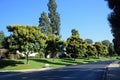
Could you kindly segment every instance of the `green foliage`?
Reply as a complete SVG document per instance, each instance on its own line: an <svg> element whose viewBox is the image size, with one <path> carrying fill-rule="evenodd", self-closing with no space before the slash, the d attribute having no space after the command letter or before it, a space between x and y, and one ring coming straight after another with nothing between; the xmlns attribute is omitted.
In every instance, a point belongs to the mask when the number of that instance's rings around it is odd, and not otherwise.
<svg viewBox="0 0 120 80"><path fill-rule="evenodd" d="M100 55L104 55L103 56L108 54L108 48L106 46L99 42L96 42L93 46L92 41L91 39L82 40L84 39L80 38L78 31L74 29L71 30L72 36L69 37L66 42L66 49L67 55L68 53L71 57L75 58L79 56L81 57L82 56L89 58L89 56L95 56L95 55L99 57Z"/></svg>
<svg viewBox="0 0 120 80"><path fill-rule="evenodd" d="M107 0L108 4L109 7L112 11L108 18L108 20L112 29L113 30L111 30L114 37L113 41L114 45L114 46L116 53L120 55L120 36L119 38L120 34L120 0Z"/></svg>
<svg viewBox="0 0 120 80"><path fill-rule="evenodd" d="M52 33L56 35L59 35L60 33L60 16L56 10L57 9L57 5L55 1L56 0L49 0L48 5L49 14L48 14L50 21L50 25L52 28Z"/></svg>
<svg viewBox="0 0 120 80"><path fill-rule="evenodd" d="M2 31L0 31L0 48L3 48L4 46L4 44L3 44L5 40L4 32Z"/></svg>
<svg viewBox="0 0 120 80"><path fill-rule="evenodd" d="M8 31L12 32L11 36L9 37L7 41L8 43L8 47L10 51L15 52L17 51L15 50L19 50L20 52L24 52L24 54L26 55L27 61L28 59L29 54L30 54L34 52L38 52L43 51L43 50L45 46L45 41L46 37L42 32L41 34L40 29L34 26L30 26L18 25L10 25L8 26L7 27Z"/></svg>
<svg viewBox="0 0 120 80"><path fill-rule="evenodd" d="M79 44L83 43L82 42L82 38L81 40L78 36L72 36L68 38L66 42L66 52L69 53L75 53L75 54L79 53L80 50L78 49L83 46Z"/></svg>
<svg viewBox="0 0 120 80"><path fill-rule="evenodd" d="M86 50L86 54L84 54L88 57L86 58L89 58L89 56L95 56L95 55L97 52L96 48L94 48L96 47L91 44L86 44L87 46Z"/></svg>
<svg viewBox="0 0 120 80"><path fill-rule="evenodd" d="M112 43L111 44L109 40L104 40L103 39L102 44L106 46L108 50L110 56L114 55L115 53L114 47Z"/></svg>
<svg viewBox="0 0 120 80"><path fill-rule="evenodd" d="M110 41L108 40L103 40L102 43L104 45L107 47L109 47L110 43Z"/></svg>
<svg viewBox="0 0 120 80"><path fill-rule="evenodd" d="M18 60L1 60L0 65L0 70L23 70L28 69L26 70L31 69L37 69L45 67L45 64L49 64L51 68L52 67L55 67L53 68L64 66L70 65L78 63L79 65L79 63L83 64L93 62L103 61L108 60L112 60L110 59L115 60L116 57L113 58L109 57L100 57L99 59L93 58L86 59L82 58L76 59L75 61L71 59L66 58L62 59L55 59L54 63L51 58L49 59L44 58L40 59L30 59L29 64L29 65L24 64L25 62L25 60L24 59Z"/></svg>
<svg viewBox="0 0 120 80"><path fill-rule="evenodd" d="M111 42L108 48L109 54L111 56L112 56L116 54L114 47L112 43Z"/></svg>
<svg viewBox="0 0 120 80"><path fill-rule="evenodd" d="M71 30L72 36L79 36L79 34L77 30L75 29L73 29Z"/></svg>
<svg viewBox="0 0 120 80"><path fill-rule="evenodd" d="M93 42L93 40L89 39L85 39L85 40L88 44L92 44Z"/></svg>
<svg viewBox="0 0 120 80"><path fill-rule="evenodd" d="M96 55L97 55L99 59L100 55L107 55L108 54L108 50L106 46L104 46L101 42L97 42L93 45L95 46L97 51Z"/></svg>
<svg viewBox="0 0 120 80"><path fill-rule="evenodd" d="M53 58L56 57L57 53L62 51L64 48L64 44L65 46L64 42L60 39L60 37L53 34L51 34L47 37L49 38L46 40L46 46L45 50L46 52L46 56L49 55Z"/></svg>
<svg viewBox="0 0 120 80"><path fill-rule="evenodd" d="M118 0L105 0L108 1L108 5L110 9L113 9L115 6L116 2L120 1Z"/></svg>
<svg viewBox="0 0 120 80"><path fill-rule="evenodd" d="M80 38L79 35L78 31L74 29L72 29L71 33L72 31L72 36L69 37L66 42L66 50L67 54L71 55L71 57L75 58L82 54L84 50L83 41L84 40Z"/></svg>
<svg viewBox="0 0 120 80"><path fill-rule="evenodd" d="M41 17L39 19L39 27L41 27L42 33L47 34L45 35L52 34L52 27L51 29L49 19L44 11L43 13L42 11Z"/></svg>

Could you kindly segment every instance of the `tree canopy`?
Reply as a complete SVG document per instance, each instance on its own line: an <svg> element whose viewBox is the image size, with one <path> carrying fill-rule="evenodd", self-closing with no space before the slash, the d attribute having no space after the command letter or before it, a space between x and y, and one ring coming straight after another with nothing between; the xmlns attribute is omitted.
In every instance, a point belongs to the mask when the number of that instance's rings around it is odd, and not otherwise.
<svg viewBox="0 0 120 80"><path fill-rule="evenodd" d="M93 40L91 39L85 39L85 40L88 44L92 44L93 42Z"/></svg>
<svg viewBox="0 0 120 80"><path fill-rule="evenodd" d="M95 42L94 46L95 46L97 51L96 55L97 55L99 59L100 55L107 55L108 53L108 51L107 47L100 42Z"/></svg>
<svg viewBox="0 0 120 80"><path fill-rule="evenodd" d="M9 37L7 41L8 41L9 50L10 50L14 52L18 50L21 52L22 52L26 55L27 61L28 59L29 54L32 54L34 52L40 52L45 46L45 42L46 36L42 33L40 32L39 28L35 27L36 26L31 26L17 25L11 25L7 26L8 31L12 32L11 36Z"/></svg>
<svg viewBox="0 0 120 80"><path fill-rule="evenodd" d="M50 20L50 25L52 28L52 33L56 35L60 35L60 16L58 12L57 11L57 5L55 1L57 0L49 0L48 5L47 3L48 7L49 13L48 15Z"/></svg>
<svg viewBox="0 0 120 80"><path fill-rule="evenodd" d="M75 58L79 56L81 52L82 55L81 51L83 48L83 44L82 46L83 42L83 39L81 39L77 30L76 29L72 29L71 31L72 35L67 39L66 44L66 49L67 55L68 53L71 57Z"/></svg>
<svg viewBox="0 0 120 80"><path fill-rule="evenodd" d="M64 48L65 44L64 43L60 38L60 37L53 34L50 34L47 39L46 42L46 46L45 50L46 52L46 56L49 55L51 55L49 56L53 58L57 56L58 52L61 52Z"/></svg>
<svg viewBox="0 0 120 80"><path fill-rule="evenodd" d="M5 47L3 45L5 37L4 32L2 31L0 31L0 48L1 48Z"/></svg>
<svg viewBox="0 0 120 80"><path fill-rule="evenodd" d="M52 29L50 25L49 19L46 13L44 11L43 13L42 11L41 16L39 19L39 26L41 29L42 33L47 34L45 35L52 34Z"/></svg>
<svg viewBox="0 0 120 80"><path fill-rule="evenodd" d="M112 10L111 14L109 15L108 20L110 24L110 27L113 29L111 29L114 39L113 40L115 51L118 52L116 53L120 55L120 36L119 38L120 34L120 0L106 0L108 3L109 8Z"/></svg>

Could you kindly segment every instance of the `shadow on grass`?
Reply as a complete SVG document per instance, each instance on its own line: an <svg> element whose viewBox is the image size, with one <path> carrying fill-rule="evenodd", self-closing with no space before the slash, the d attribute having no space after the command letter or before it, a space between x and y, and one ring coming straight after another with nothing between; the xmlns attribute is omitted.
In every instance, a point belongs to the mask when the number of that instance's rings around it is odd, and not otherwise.
<svg viewBox="0 0 120 80"><path fill-rule="evenodd" d="M60 60L63 62L70 63L77 63L75 60L67 58L64 58Z"/></svg>
<svg viewBox="0 0 120 80"><path fill-rule="evenodd" d="M25 63L21 61L9 60L0 60L0 69L4 68L8 66L16 66L18 64L23 64Z"/></svg>
<svg viewBox="0 0 120 80"><path fill-rule="evenodd" d="M62 61L70 63L74 63L83 64L94 62L97 62L86 58L76 58L79 59L84 60L80 62L81 61L70 59L62 59Z"/></svg>
<svg viewBox="0 0 120 80"><path fill-rule="evenodd" d="M95 62L97 61L95 61L85 60L84 62L90 63Z"/></svg>
<svg viewBox="0 0 120 80"><path fill-rule="evenodd" d="M95 59L96 58L92 58L96 60L93 60L87 59L83 61L86 62L90 64L91 63L102 62L100 61L103 61L98 58Z"/></svg>
<svg viewBox="0 0 120 80"><path fill-rule="evenodd" d="M73 63L75 63L75 62L68 59L68 61L66 60L65 62L64 59L59 59L61 60L56 59L58 60L57 62L55 58L54 62L52 59L30 59L34 61L35 61L46 64L57 65L55 66L59 65L63 66L67 66Z"/></svg>
<svg viewBox="0 0 120 80"><path fill-rule="evenodd" d="M60 65L64 65L66 64L55 62L57 61L52 61L52 59L49 60L45 59L47 60L43 59L31 59L31 60L42 63L47 64L51 64Z"/></svg>

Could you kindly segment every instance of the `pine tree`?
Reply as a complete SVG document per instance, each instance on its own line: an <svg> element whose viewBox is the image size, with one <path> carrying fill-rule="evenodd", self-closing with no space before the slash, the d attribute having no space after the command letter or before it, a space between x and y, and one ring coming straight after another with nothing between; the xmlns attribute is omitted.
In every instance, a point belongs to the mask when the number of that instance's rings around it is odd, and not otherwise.
<svg viewBox="0 0 120 80"><path fill-rule="evenodd" d="M0 31L0 48L4 47L3 44L5 36L4 37L4 32L2 31Z"/></svg>
<svg viewBox="0 0 120 80"><path fill-rule="evenodd" d="M120 55L120 36L119 38L120 34L120 0L107 0L108 4L109 7L112 11L108 18L108 20L112 29L113 30L111 30L114 37L113 41L115 50L117 53L118 54Z"/></svg>
<svg viewBox="0 0 120 80"><path fill-rule="evenodd" d="M56 0L49 0L48 5L49 14L48 15L50 19L50 25L52 28L52 33L56 35L60 35L60 15L58 13L57 11L56 13L57 5L55 1Z"/></svg>
<svg viewBox="0 0 120 80"><path fill-rule="evenodd" d="M39 27L41 27L42 33L45 33L47 35L52 33L52 30L50 26L49 19L45 12L42 12L41 17L39 19Z"/></svg>

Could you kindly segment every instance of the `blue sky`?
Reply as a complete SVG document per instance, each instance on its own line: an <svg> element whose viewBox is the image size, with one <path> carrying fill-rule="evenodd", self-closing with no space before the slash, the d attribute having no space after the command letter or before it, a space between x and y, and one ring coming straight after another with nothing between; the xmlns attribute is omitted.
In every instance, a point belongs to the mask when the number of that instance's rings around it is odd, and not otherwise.
<svg viewBox="0 0 120 80"><path fill-rule="evenodd" d="M61 29L60 34L62 35L62 39L65 40L71 35L71 29L76 29L79 31L80 37L84 39L88 38L93 40L94 42L98 41L107 40L105 39L112 41L113 38L110 30L112 29L109 27L109 23L107 20L108 14L111 12L108 7L107 4L108 3L103 0L56 0L58 6L57 11L59 12L61 19ZM19 24L28 25L36 25L36 26L40 23L38 23L40 15L43 11L47 12L48 14L48 10L47 6L48 0L0 0L0 30L4 31L5 35L8 36L9 34L9 33L6 28L7 25Z"/></svg>

